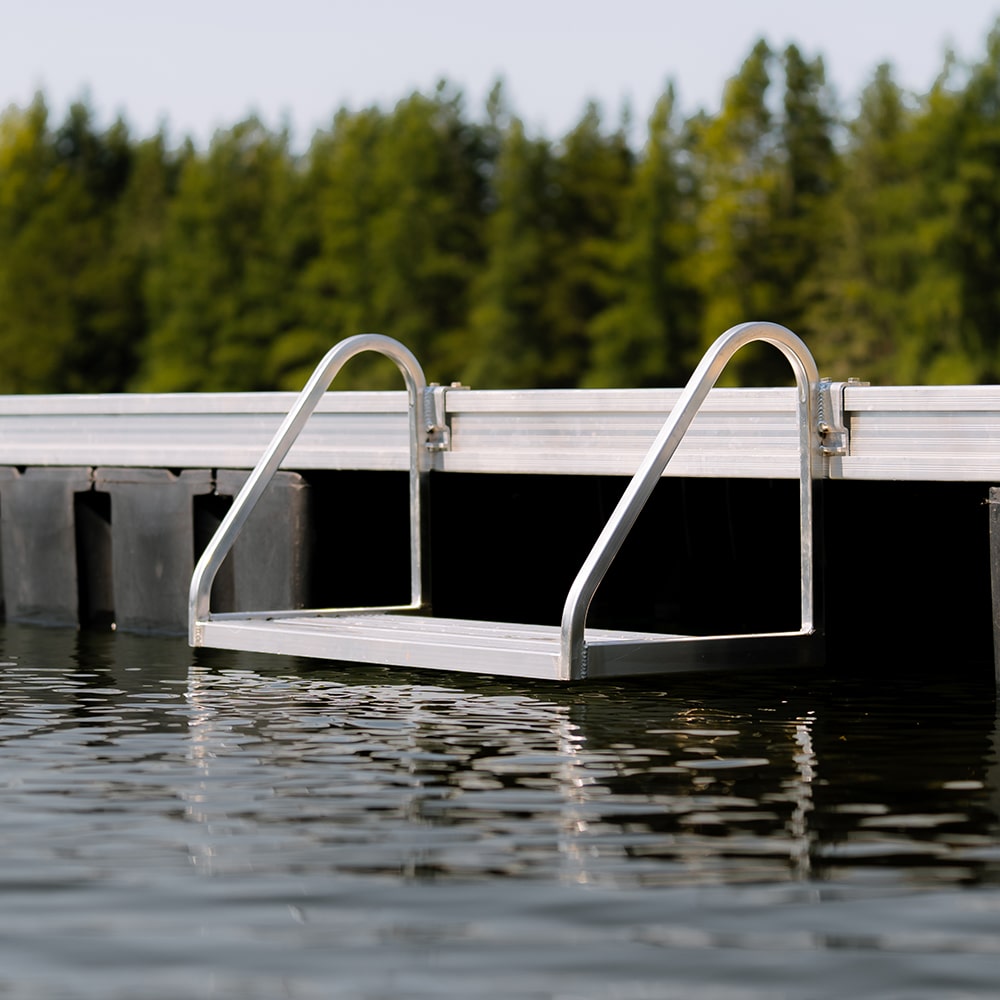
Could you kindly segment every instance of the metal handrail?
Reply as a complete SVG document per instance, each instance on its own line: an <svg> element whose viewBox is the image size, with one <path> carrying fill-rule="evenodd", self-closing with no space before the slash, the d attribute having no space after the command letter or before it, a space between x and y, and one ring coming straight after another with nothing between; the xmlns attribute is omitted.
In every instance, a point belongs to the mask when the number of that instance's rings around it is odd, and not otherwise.
<svg viewBox="0 0 1000 1000"><path fill-rule="evenodd" d="M816 363L804 342L787 328L769 322L750 322L732 327L716 340L703 357L622 496L569 589L562 615L560 635L560 673L563 680L572 678L574 663L585 673L585 630L587 613L597 589L701 405L734 354L750 342L762 341L777 347L791 364L796 379L800 458L800 571L801 635L814 630L813 553L812 535L814 438L813 401L819 377Z"/></svg>
<svg viewBox="0 0 1000 1000"><path fill-rule="evenodd" d="M210 594L215 577L251 512L331 382L346 362L359 353L374 351L391 359L403 375L408 393L409 431L410 578L411 604L394 610L419 610L427 605L427 571L423 556L426 539L427 465L422 444L423 403L427 387L423 370L413 354L399 342L379 334L363 334L348 338L332 348L320 362L237 496L196 566L189 591L189 632L192 645L199 645L198 626L210 618Z"/></svg>

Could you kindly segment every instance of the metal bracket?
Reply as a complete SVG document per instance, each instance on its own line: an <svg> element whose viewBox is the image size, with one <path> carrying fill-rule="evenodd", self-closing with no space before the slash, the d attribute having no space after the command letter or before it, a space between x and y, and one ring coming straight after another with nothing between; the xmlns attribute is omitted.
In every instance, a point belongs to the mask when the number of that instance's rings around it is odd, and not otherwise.
<svg viewBox="0 0 1000 1000"><path fill-rule="evenodd" d="M844 414L844 391L846 387L866 386L870 383L852 377L845 382L835 382L829 378L821 378L817 386L817 430L821 438L820 453L826 456L843 456L849 454L849 432Z"/></svg>
<svg viewBox="0 0 1000 1000"><path fill-rule="evenodd" d="M431 452L439 452L451 450L451 432L446 409L446 396L449 391L469 389L458 382L454 382L447 386L442 386L438 383L430 383L425 391L424 406L425 448Z"/></svg>

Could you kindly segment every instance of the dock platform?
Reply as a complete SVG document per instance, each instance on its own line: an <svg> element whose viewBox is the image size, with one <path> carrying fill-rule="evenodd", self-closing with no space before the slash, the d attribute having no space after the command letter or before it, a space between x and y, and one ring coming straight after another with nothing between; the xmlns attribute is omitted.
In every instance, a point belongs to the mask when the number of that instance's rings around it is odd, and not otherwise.
<svg viewBox="0 0 1000 1000"><path fill-rule="evenodd" d="M1000 473L1000 386L888 387L816 378L809 393L810 483L823 500L812 516L815 607L803 615L799 583L777 578L802 576L801 525L771 497L787 497L802 476L801 388L708 388L681 441L650 480L654 507L669 511L670 521L650 528L645 514L633 547L659 546L651 577L629 556L626 600L595 605L601 622L578 629L577 666L567 666L566 623L558 624L560 597L537 599L550 577L565 589L597 532L587 506L615 502L684 398L682 389L500 391L432 384L414 392L325 392L272 473L267 514L251 520L219 569L212 612L191 635L199 645L280 650L296 655L566 679L758 664L818 665L831 638L849 648L869 622L915 614L921 625L898 633L902 659L941 648L933 636L963 635L977 659L993 640L990 588L1000 586L1000 519L993 516ZM11 620L61 624L114 622L119 628L179 632L187 626L188 585L194 568L299 396L289 393L0 397L0 534L5 614ZM383 483L396 494L412 466L411 425L415 405L421 418L421 491L434 496L434 516L418 531L433 539L434 567L409 568L434 583L418 601L389 597L402 611L385 621L337 610L352 576L380 578L381 554L367 567L357 557L378 540L336 536L324 511L358 486L362 504L381 509ZM570 561L490 570L480 554L512 538L548 542ZM515 642L530 650L522 665L494 669L484 650ZM293 612L277 631L297 638L271 644L260 621L282 617L261 607ZM359 630L406 633L415 625L427 641L376 636L351 646ZM625 646L646 651L624 670L609 666ZM517 632L490 617L497 602L504 618L526 612ZM617 626L610 612L634 601L642 610ZM404 500L399 525L385 526L396 545L407 534ZM689 537L708 538L707 568ZM572 545L557 537L563 523L582 538ZM486 519L484 542L471 534L478 512ZM785 609L757 625L753 615L780 604ZM482 510L454 512L472 496ZM700 619L692 632L682 619L693 610ZM333 649L315 637L340 632ZM718 561L717 548L742 564ZM387 603L379 592L365 609ZM401 567L386 557L386 575ZM724 593L710 596L717 577Z"/></svg>

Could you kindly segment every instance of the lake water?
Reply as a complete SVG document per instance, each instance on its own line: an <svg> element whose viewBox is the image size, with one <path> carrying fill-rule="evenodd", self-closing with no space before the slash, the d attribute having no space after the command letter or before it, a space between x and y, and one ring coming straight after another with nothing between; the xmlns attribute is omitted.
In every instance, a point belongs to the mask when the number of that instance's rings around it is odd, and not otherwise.
<svg viewBox="0 0 1000 1000"><path fill-rule="evenodd" d="M837 679L779 674L574 687L191 651L184 640L6 625L0 631L0 892L0 998L467 998L661 998L989 997L1000 995L1000 776L993 679L962 680L962 662L939 664L940 679L880 679L878 670Z"/></svg>

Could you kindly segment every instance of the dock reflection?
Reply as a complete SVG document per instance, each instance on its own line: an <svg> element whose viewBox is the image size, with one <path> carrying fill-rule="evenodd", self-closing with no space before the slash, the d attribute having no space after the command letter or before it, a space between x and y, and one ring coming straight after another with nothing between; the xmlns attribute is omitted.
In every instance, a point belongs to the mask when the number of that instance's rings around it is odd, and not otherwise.
<svg viewBox="0 0 1000 1000"><path fill-rule="evenodd" d="M993 686L912 681L904 688L863 679L795 678L788 675L672 681L669 686L615 684L571 688L217 652L194 654L182 639L8 625L0 628L0 752L13 762L73 745L117 799L182 821L190 863L211 874L250 869L322 871L412 879L545 878L609 887L814 882L994 884L1000 880L1000 725Z"/></svg>

